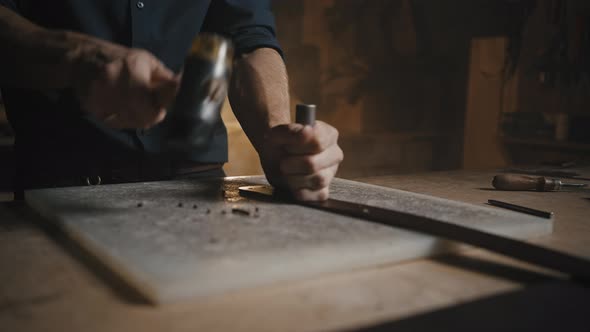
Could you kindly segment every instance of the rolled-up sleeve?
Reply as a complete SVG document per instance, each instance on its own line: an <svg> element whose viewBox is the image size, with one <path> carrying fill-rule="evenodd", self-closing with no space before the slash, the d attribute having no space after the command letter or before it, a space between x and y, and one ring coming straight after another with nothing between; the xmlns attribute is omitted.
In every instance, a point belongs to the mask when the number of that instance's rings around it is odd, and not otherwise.
<svg viewBox="0 0 590 332"><path fill-rule="evenodd" d="M202 31L218 33L224 35L233 41L236 55L250 52L258 48L272 48L279 52L283 57L283 53L276 37L276 30L274 18L270 6L270 1L266 0L212 0L203 26Z"/></svg>

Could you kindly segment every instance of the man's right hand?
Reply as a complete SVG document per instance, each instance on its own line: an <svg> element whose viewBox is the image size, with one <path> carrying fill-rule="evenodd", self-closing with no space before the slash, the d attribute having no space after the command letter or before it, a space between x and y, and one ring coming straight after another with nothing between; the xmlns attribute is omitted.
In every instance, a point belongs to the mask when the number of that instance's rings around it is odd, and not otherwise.
<svg viewBox="0 0 590 332"><path fill-rule="evenodd" d="M82 109L94 115L105 122L109 126L115 128L149 128L162 121L166 115L166 107L173 102L180 83L179 75L176 75L148 51L128 48L103 41L93 40L91 46L78 49L75 61L78 65L77 83L74 87L78 95Z"/></svg>
<svg viewBox="0 0 590 332"><path fill-rule="evenodd" d="M75 90L83 110L88 112L103 120L107 125L117 128L148 128L163 120L166 114L165 107L174 100L181 79L147 51L129 48L73 31L47 29L37 25L4 6L0 6L0 45L5 46L0 53L0 85L4 87L14 87L45 90L71 88Z"/></svg>

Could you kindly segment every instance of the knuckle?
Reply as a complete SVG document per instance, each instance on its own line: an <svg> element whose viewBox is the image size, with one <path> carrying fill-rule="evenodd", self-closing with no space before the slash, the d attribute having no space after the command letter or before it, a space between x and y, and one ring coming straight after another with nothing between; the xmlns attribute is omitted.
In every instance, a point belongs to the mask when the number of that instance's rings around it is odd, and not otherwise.
<svg viewBox="0 0 590 332"><path fill-rule="evenodd" d="M113 61L113 62L106 63L101 72L102 77L108 80L112 80L116 78L121 70L121 62L119 61Z"/></svg>
<svg viewBox="0 0 590 332"><path fill-rule="evenodd" d="M137 49L131 49L128 55L128 58L134 59L150 57L150 53L143 49L135 48Z"/></svg>
<svg viewBox="0 0 590 332"><path fill-rule="evenodd" d="M303 166L305 170L306 171L312 173L316 171L317 166L314 158L312 157L314 156L307 156L302 159Z"/></svg>
<svg viewBox="0 0 590 332"><path fill-rule="evenodd" d="M128 52L124 60L128 71L132 71L135 67L136 68L142 64L149 63L152 59L152 55L148 51L141 49L133 49Z"/></svg>
<svg viewBox="0 0 590 332"><path fill-rule="evenodd" d="M317 198L319 199L317 200L323 201L327 200L329 197L329 192L326 188L325 190L321 190L318 194Z"/></svg>
<svg viewBox="0 0 590 332"><path fill-rule="evenodd" d="M344 158L344 153L342 149L338 146L337 147L337 159L338 163L342 162Z"/></svg>
<svg viewBox="0 0 590 332"><path fill-rule="evenodd" d="M331 127L333 128L333 136L336 142L338 140L339 136L339 132L335 127Z"/></svg>
<svg viewBox="0 0 590 332"><path fill-rule="evenodd" d="M311 185L312 184L313 189L319 189L328 186L328 181L327 177L323 176L319 174L317 174L312 177Z"/></svg>
<svg viewBox="0 0 590 332"><path fill-rule="evenodd" d="M314 135L309 142L309 147L315 151L319 151L322 150L322 144L317 135Z"/></svg>
<svg viewBox="0 0 590 332"><path fill-rule="evenodd" d="M165 109L161 109L158 114L157 117L158 122L162 121L166 118L167 114L167 110L164 108Z"/></svg>
<svg viewBox="0 0 590 332"><path fill-rule="evenodd" d="M136 62L136 61L139 56L139 54L137 50L130 50L124 57L124 59L123 59L126 66L127 67L133 66L131 65Z"/></svg>

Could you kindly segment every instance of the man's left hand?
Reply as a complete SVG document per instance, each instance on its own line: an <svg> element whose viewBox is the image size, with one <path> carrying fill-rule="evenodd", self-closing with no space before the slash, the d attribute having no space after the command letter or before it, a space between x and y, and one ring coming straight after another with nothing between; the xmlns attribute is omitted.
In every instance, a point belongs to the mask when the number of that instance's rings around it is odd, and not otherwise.
<svg viewBox="0 0 590 332"><path fill-rule="evenodd" d="M340 163L343 159L343 152L337 143L338 137L338 131L333 127L321 121L317 121L314 127L295 124L279 125L271 128L265 137L260 155L262 164L267 178L273 186L286 189L292 193L296 199L306 201L316 201L326 200L329 195L329 186L337 171Z"/></svg>

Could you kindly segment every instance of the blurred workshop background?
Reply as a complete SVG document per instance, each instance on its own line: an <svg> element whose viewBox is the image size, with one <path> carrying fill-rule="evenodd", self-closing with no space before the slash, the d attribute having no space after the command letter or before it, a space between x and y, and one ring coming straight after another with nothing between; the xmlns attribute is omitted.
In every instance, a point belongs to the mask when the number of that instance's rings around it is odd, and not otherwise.
<svg viewBox="0 0 590 332"><path fill-rule="evenodd" d="M456 0L451 2L432 0L303 0L279 1L274 2L279 38L284 48L290 77L292 101L319 104L318 118L340 129L345 158L338 176L353 177L434 170L495 168L513 164L535 164L551 162L583 162L590 157L590 0L556 0ZM261 172L254 154L229 111L225 113L230 133L231 157L226 169L229 174L253 174Z"/></svg>
<svg viewBox="0 0 590 332"><path fill-rule="evenodd" d="M290 78L292 105L301 102L318 104L318 119L331 123L341 131L340 143L346 154L338 176L348 178L435 170L500 168L512 165L552 163L563 165L588 163L590 154L590 0L455 0L451 2L434 0L274 0L279 39L284 47ZM244 175L261 174L257 156L227 105L223 113L230 137L230 161L225 168L228 175ZM0 191L9 191L13 171L12 134L3 112L0 110Z"/></svg>

